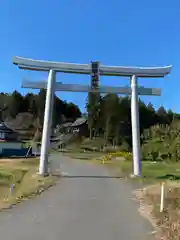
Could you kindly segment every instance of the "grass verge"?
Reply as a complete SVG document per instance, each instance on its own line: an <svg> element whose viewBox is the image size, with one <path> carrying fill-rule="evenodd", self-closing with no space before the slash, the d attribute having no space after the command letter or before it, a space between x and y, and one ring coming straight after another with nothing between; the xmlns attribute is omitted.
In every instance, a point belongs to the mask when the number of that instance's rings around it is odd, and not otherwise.
<svg viewBox="0 0 180 240"><path fill-rule="evenodd" d="M39 159L35 159L29 158L31 159L1 159L0 162L0 209L7 208L21 201L29 198L39 194L46 189L54 184L57 179L57 176L52 176L42 177L37 174L38 167L39 163ZM10 187L13 183L14 187L12 191L10 191Z"/></svg>
<svg viewBox="0 0 180 240"><path fill-rule="evenodd" d="M136 195L140 201L140 211L143 216L149 219L155 228L156 232L156 235L157 239L170 240L179 240L180 238L180 186L179 182L166 182L165 187L165 201L164 210L161 214L160 209L160 184L157 184L149 186L140 191L136 191Z"/></svg>
<svg viewBox="0 0 180 240"><path fill-rule="evenodd" d="M133 173L132 157L129 157L129 160L125 160L125 157L119 156L113 157L109 157L105 153L101 152L89 152L87 151L85 152L81 150L77 149L70 151L63 153L63 154L68 156L74 159L85 160L86 160L92 163L99 164L103 164L109 168L114 170L119 177L128 177ZM178 163L172 162L160 162L146 161L142 161L142 177L137 179L138 181L153 182L168 180L180 180L180 166Z"/></svg>
<svg viewBox="0 0 180 240"><path fill-rule="evenodd" d="M158 181L160 182L168 180L180 180L180 166L178 163L168 162L158 162L146 161L142 161L142 177L135 179L136 180L144 181L149 183ZM106 165L110 168L116 170L116 174L117 174L122 177L129 177L130 175L133 171L132 161L127 160L111 161L111 160L103 162L101 158L97 159L92 160L92 162L96 163L100 163Z"/></svg>
<svg viewBox="0 0 180 240"><path fill-rule="evenodd" d="M104 155L102 152L87 152L81 151L81 152L77 150L78 151L67 152L63 153L63 155L68 156L75 159L84 160L90 160L98 158Z"/></svg>

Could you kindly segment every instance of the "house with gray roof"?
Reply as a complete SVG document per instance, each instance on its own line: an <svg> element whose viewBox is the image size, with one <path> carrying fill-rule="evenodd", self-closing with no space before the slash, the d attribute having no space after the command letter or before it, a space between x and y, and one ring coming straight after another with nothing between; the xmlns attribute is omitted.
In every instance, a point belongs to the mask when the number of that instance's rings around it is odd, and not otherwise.
<svg viewBox="0 0 180 240"><path fill-rule="evenodd" d="M76 119L76 121L71 124L70 129L71 127L71 132L74 133L76 133L81 136L88 136L89 133L88 128L87 119L85 117L81 117L81 118Z"/></svg>

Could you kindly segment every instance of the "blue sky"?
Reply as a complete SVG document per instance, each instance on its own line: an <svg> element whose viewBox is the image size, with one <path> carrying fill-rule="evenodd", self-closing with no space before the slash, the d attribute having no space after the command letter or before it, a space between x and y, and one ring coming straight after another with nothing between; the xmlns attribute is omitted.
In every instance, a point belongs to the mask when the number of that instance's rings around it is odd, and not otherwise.
<svg viewBox="0 0 180 240"><path fill-rule="evenodd" d="M140 79L139 82L146 87L158 87L162 88L162 97L142 97L145 102L152 102L156 108L162 105L175 111L180 112L179 96L180 92L180 31L178 17L180 6L180 0L153 0L149 1L141 0L93 0L89 1L77 0L33 0L29 1L19 0L0 0L0 31L1 35L0 50L0 79L1 83L0 87L0 91L11 92L16 89L24 94L29 90L20 88L22 78L28 78L34 80L43 80L47 78L47 73L26 71L20 70L12 63L12 56L21 56L31 58L66 62L83 63L87 63L94 60L99 60L103 64L111 65L138 66L162 66L172 64L173 68L171 74L163 79ZM86 94L80 93L67 93L57 92L58 96L64 100L71 101L79 105L82 111L84 109ZM90 76L78 75L70 75L59 73L57 76L57 80L68 83L75 83L86 84L90 81ZM101 84L106 85L121 86L129 84L128 78L110 77L101 77Z"/></svg>

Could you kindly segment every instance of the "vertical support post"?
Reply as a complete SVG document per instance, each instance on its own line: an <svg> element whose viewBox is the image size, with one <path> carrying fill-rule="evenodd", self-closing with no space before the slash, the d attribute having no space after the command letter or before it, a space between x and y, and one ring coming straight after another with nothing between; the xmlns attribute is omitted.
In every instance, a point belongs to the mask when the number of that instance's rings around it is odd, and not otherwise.
<svg viewBox="0 0 180 240"><path fill-rule="evenodd" d="M50 144L50 137L52 121L53 103L54 93L55 89L56 76L56 72L52 70L50 70L49 73L47 87L46 99L45 108L44 119L43 130L42 139L41 152L40 159L39 174L44 176L48 174L48 152Z"/></svg>
<svg viewBox="0 0 180 240"><path fill-rule="evenodd" d="M135 75L134 74L131 78L131 88L132 92L131 99L131 118L132 132L132 136L133 154L133 166L134 176L140 176L141 174L141 165L140 142L140 138L139 119L139 113L138 100L137 83L137 79Z"/></svg>
<svg viewBox="0 0 180 240"><path fill-rule="evenodd" d="M161 186L161 197L160 208L160 212L163 212L164 208L164 181Z"/></svg>

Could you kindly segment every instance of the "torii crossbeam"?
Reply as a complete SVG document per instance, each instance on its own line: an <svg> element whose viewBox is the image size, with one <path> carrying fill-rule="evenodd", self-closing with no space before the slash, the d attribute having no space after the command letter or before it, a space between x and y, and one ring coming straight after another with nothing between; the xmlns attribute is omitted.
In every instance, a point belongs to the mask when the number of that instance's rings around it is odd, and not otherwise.
<svg viewBox="0 0 180 240"><path fill-rule="evenodd" d="M72 73L81 74L92 74L92 64L80 64L64 63L45 61L35 60L24 58L18 57L14 57L12 62L22 69L26 69L38 71L48 71L49 73L48 82L44 81L40 82L33 82L25 81L22 83L22 87L38 89L42 88L46 88L47 92L45 110L44 120L42 141L40 163L39 172L41 175L45 175L48 173L48 169L47 165L48 161L48 152L50 140L50 132L52 120L53 98L55 91L87 92L113 93L117 93L131 95L131 114L132 130L133 152L133 158L134 176L141 176L141 165L140 142L139 119L138 99L138 95L144 95L159 96L161 93L160 89L152 88L148 88L138 87L137 82L137 77L149 78L151 77L156 78L163 77L170 73L172 66L160 67L153 68L135 67L107 66L99 64L97 69L98 75L113 76L121 76L130 77L131 84L131 88L126 87L122 87L100 86L96 88L92 88L91 86L78 85L74 84L64 84L56 82L56 72Z"/></svg>
<svg viewBox="0 0 180 240"><path fill-rule="evenodd" d="M95 89L93 88L92 90L91 86L76 84L65 84L60 82L56 82L55 84L54 91L59 91L70 92L68 91L75 92L90 92L109 93L120 94L131 95L131 88L129 87L119 87L103 86L99 86L99 87ZM22 88L41 89L47 89L47 81L33 81L23 80L21 86ZM138 95L145 95L160 96L161 94L161 89L157 88L151 88L137 87L137 91Z"/></svg>

